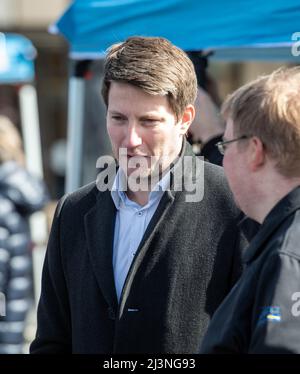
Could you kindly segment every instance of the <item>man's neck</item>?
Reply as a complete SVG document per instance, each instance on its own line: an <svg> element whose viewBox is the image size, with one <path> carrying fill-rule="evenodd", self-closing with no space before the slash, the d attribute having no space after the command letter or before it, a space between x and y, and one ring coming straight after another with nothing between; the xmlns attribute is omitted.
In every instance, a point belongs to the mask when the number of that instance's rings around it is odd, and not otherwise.
<svg viewBox="0 0 300 374"><path fill-rule="evenodd" d="M133 201L142 206L144 206L148 203L149 199L149 196L151 191L139 191L133 192L128 189L126 193L128 198Z"/></svg>
<svg viewBox="0 0 300 374"><path fill-rule="evenodd" d="M129 188L130 182L127 186L127 191L126 193L129 199L143 206L147 204L149 200L150 195L151 191L166 190L169 185L170 181L170 176L167 175L170 173L170 167L160 173L154 177L150 177L139 181L141 189L136 191L133 191Z"/></svg>
<svg viewBox="0 0 300 374"><path fill-rule="evenodd" d="M157 189L161 189L165 190L166 189L169 178L165 179L165 177L170 171L169 167L168 169L158 175L154 178L146 178L139 181L139 185L141 189L136 191L132 191L129 186L130 184L131 183L127 184L127 191L126 193L129 199L137 203L142 206L146 205L148 203L150 194L153 191L157 191Z"/></svg>

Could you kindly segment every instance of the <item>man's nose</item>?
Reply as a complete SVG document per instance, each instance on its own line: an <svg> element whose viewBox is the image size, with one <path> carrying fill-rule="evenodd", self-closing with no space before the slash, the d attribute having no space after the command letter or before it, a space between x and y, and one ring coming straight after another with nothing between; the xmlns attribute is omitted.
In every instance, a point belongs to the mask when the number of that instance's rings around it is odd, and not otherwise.
<svg viewBox="0 0 300 374"><path fill-rule="evenodd" d="M137 128L136 124L129 124L126 130L125 146L128 148L133 148L138 146L142 144L142 139L138 129Z"/></svg>

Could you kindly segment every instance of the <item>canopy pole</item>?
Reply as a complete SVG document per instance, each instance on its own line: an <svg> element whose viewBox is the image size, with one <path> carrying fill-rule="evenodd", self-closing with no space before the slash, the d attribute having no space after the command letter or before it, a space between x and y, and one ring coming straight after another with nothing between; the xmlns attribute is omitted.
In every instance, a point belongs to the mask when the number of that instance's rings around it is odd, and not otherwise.
<svg viewBox="0 0 300 374"><path fill-rule="evenodd" d="M19 96L21 119L22 132L24 141L24 149L26 156L26 166L29 172L30 172L43 179L43 169L42 160L41 143L39 121L38 111L37 98L36 90L34 86L29 84L25 84L20 87L19 92Z"/></svg>
<svg viewBox="0 0 300 374"><path fill-rule="evenodd" d="M88 71L91 61L91 60L76 61L73 71L73 73L69 81L68 110L67 146L67 156L66 175L65 192L68 193L73 191L80 187L81 183L82 166L83 134L84 112L85 86L85 77Z"/></svg>
<svg viewBox="0 0 300 374"><path fill-rule="evenodd" d="M21 120L22 131L27 171L40 178L43 179L43 170L40 133L38 109L36 89L32 84L23 84L18 91L19 96ZM41 290L41 274L46 248L46 242L48 237L46 216L44 211L40 211L30 215L29 222L32 242L34 243L33 252L33 272L34 292L35 306L37 306Z"/></svg>

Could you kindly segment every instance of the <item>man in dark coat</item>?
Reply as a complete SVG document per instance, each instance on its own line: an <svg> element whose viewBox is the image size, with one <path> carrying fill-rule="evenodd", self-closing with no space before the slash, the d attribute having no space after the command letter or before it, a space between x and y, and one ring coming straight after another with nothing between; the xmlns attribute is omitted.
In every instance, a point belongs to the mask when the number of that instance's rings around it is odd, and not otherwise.
<svg viewBox="0 0 300 374"><path fill-rule="evenodd" d="M163 38L151 38L133 37L120 44L112 46L106 59L103 94L107 109L107 128L114 154L120 167L102 168L97 181L63 198L57 208L50 237L43 271L42 292L38 310L38 325L36 337L31 346L31 353L196 353L211 316L237 280L241 273L240 255L247 242L236 225L239 213L233 201L220 167L208 164L196 158L184 137L195 115L194 105L197 89L196 77L192 63L182 51ZM98 166L104 167L106 160L99 160Z"/></svg>
<svg viewBox="0 0 300 374"><path fill-rule="evenodd" d="M300 192L300 67L289 69L280 69L269 75L261 77L236 91L224 103L223 110L227 123L223 141L219 146L224 155L223 165L231 188L242 210L250 217L261 223L261 228L245 252L243 258L245 269L241 278L214 315L201 348L201 353L253 353L257 354L300 353Z"/></svg>

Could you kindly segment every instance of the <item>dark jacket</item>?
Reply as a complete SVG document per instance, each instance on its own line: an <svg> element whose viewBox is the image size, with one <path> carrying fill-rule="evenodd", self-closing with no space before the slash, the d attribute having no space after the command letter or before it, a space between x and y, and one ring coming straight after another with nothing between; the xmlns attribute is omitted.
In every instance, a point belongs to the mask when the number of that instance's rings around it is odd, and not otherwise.
<svg viewBox="0 0 300 374"><path fill-rule="evenodd" d="M126 280L119 305L115 292L112 258L113 239L116 210L109 191L99 192L93 183L62 199L56 211L48 246L43 272L41 297L38 310L38 326L36 338L31 346L31 353L60 353L64 352L85 353L193 353L198 351L200 342L212 315L240 275L241 270L240 255L247 242L237 228L236 221L239 212L234 204L221 168L201 161L205 176L197 175L198 183L204 182L204 196L200 202L186 202L187 191L174 191L178 181L174 179L173 188L165 192L139 246ZM195 177L195 157L187 144L183 154L192 156L194 167L184 169L188 185Z"/></svg>
<svg viewBox="0 0 300 374"><path fill-rule="evenodd" d="M240 280L219 308L212 320L202 345L201 353L300 353L300 216L300 187L298 187L281 200L266 217L260 230L245 253L244 258L246 268Z"/></svg>
<svg viewBox="0 0 300 374"><path fill-rule="evenodd" d="M27 217L32 213L42 208L47 200L47 196L43 184L14 162L7 162L0 165L0 292L5 295L6 307L6 316L0 316L0 353L21 353L22 349L24 327L26 315L32 299L32 277L31 244Z"/></svg>
<svg viewBox="0 0 300 374"><path fill-rule="evenodd" d="M202 147L200 155L204 157L207 161L212 163L216 165L222 166L223 160L223 156L219 151L216 145L217 143L222 141L223 140L223 136L218 136L211 139Z"/></svg>
<svg viewBox="0 0 300 374"><path fill-rule="evenodd" d="M223 156L219 151L216 145L217 143L222 141L224 136L220 135L213 138L204 144L201 144L200 149L201 149L199 153L196 153L197 156L201 156L204 157L204 160L216 165L221 166L222 166L223 160ZM190 144L193 144L192 136L188 138Z"/></svg>

